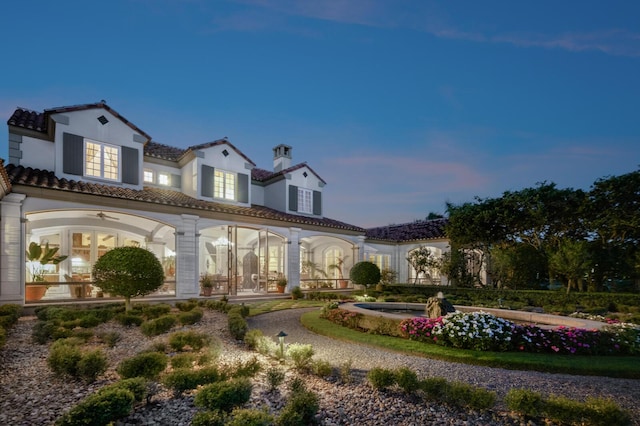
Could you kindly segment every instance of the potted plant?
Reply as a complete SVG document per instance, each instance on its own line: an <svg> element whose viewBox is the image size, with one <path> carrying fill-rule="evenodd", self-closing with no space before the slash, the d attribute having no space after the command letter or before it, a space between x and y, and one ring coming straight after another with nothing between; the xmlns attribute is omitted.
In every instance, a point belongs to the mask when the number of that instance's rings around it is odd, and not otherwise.
<svg viewBox="0 0 640 426"><path fill-rule="evenodd" d="M203 295L207 297L211 296L213 287L214 287L214 283L213 276L207 273L203 273L205 274L201 274L199 281L200 285L201 286Z"/></svg>
<svg viewBox="0 0 640 426"><path fill-rule="evenodd" d="M328 266L328 270L336 270L338 277L339 287L345 289L348 285L348 280L344 279L343 269L344 263L347 257L347 256L343 257L337 256L335 262L335 263Z"/></svg>
<svg viewBox="0 0 640 426"><path fill-rule="evenodd" d="M286 277L282 276L280 277L279 277L276 283L278 293L284 293L285 290L288 282Z"/></svg>
<svg viewBox="0 0 640 426"><path fill-rule="evenodd" d="M52 264L57 265L68 257L67 255L58 255L58 247L50 248L48 241L44 246L35 242L31 242L25 253L27 261L26 261L29 274L31 278L30 281L34 283L44 283L46 270L45 265ZM48 286L46 285L29 285L25 287L25 296L26 300L40 300L46 292Z"/></svg>

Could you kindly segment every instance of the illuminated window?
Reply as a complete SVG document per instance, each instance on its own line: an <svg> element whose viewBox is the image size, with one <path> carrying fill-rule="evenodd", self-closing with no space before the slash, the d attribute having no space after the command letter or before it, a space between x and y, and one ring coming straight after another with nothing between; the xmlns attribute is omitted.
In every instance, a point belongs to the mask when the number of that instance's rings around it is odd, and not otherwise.
<svg viewBox="0 0 640 426"><path fill-rule="evenodd" d="M298 212L310 214L313 212L312 207L312 191L308 189L298 188Z"/></svg>
<svg viewBox="0 0 640 426"><path fill-rule="evenodd" d="M158 172L158 184L167 186L170 185L170 178L169 174L164 172L160 172L159 174Z"/></svg>
<svg viewBox="0 0 640 426"><path fill-rule="evenodd" d="M214 197L227 200L236 200L236 174L222 170L216 169L214 175Z"/></svg>
<svg viewBox="0 0 640 426"><path fill-rule="evenodd" d="M153 170L148 169L144 169L143 178L145 183L153 183L154 181L154 174Z"/></svg>
<svg viewBox="0 0 640 426"><path fill-rule="evenodd" d="M119 168L120 148L116 146L85 140L85 175L111 180L119 180Z"/></svg>

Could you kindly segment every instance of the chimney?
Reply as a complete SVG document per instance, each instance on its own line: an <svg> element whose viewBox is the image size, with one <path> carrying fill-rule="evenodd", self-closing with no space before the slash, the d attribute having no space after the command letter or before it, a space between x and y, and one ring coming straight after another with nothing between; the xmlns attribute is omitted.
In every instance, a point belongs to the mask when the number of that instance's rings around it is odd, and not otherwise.
<svg viewBox="0 0 640 426"><path fill-rule="evenodd" d="M273 148L274 158L274 173L291 167L291 156L292 146L281 144Z"/></svg>

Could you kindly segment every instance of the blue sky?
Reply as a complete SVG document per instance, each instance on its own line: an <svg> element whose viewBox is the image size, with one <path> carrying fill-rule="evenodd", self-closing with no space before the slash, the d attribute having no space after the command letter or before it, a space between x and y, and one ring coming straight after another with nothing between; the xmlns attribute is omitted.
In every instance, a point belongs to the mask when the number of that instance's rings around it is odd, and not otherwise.
<svg viewBox="0 0 640 426"><path fill-rule="evenodd" d="M30 2L7 2L0 16L0 33L5 48L0 73L0 111L4 124L17 106L39 111L54 107L96 102L101 99L160 143L185 147L226 137L262 168L272 168L272 148L281 142L292 146L294 163L306 161L326 181L324 211L328 217L365 227L407 222L445 211L445 202L460 203L516 190L544 181L567 187L587 189L598 178L638 170L640 155L640 2L630 1L492 1L366 0L113 0L108 2L35 0ZM0 146L0 157L7 158L6 130Z"/></svg>

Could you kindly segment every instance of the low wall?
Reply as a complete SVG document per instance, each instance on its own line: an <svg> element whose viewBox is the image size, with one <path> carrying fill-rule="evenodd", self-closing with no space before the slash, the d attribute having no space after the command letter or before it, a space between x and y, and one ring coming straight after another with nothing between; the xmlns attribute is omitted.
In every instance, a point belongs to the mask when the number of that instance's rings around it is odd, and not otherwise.
<svg viewBox="0 0 640 426"><path fill-rule="evenodd" d="M602 322L563 316L532 312L503 309L454 305L456 310L464 312L477 312L482 311L504 319L535 324L543 326L561 326L588 329L600 329L606 325ZM389 312L376 311L375 309L387 309L398 310L425 311L426 304L418 303L386 302L358 302L354 303L343 303L338 308L359 313L368 317L379 318L383 318L400 321L405 318L399 315Z"/></svg>

